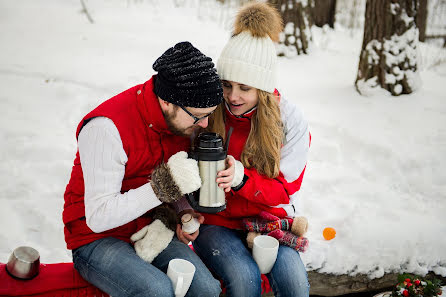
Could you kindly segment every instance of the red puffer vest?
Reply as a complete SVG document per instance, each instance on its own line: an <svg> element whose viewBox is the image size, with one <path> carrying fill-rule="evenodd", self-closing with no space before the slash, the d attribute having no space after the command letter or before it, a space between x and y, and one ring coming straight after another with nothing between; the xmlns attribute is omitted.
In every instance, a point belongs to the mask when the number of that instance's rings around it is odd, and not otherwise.
<svg viewBox="0 0 446 297"><path fill-rule="evenodd" d="M189 138L175 136L168 130L157 98L153 91L153 81L156 75L144 84L133 87L104 102L84 117L77 127L76 137L78 136L82 128L90 119L100 116L106 117L112 120L118 129L128 159L122 184L121 193L137 188L147 183L153 169L162 162L166 162L170 156L182 150L188 150L190 145ZM147 213L140 217L122 226L100 233L95 233L86 225L84 201L84 183L79 153L77 152L69 183L66 188L64 196L65 201L64 205L63 216L65 238L68 249L73 249L105 237L115 237L124 241L128 242L131 235L143 227L151 221Z"/></svg>

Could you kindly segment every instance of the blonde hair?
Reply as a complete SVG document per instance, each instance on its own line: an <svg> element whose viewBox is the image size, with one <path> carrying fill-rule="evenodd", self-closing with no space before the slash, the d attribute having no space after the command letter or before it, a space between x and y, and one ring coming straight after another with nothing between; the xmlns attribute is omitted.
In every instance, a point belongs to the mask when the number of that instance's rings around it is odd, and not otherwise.
<svg viewBox="0 0 446 297"><path fill-rule="evenodd" d="M258 100L257 109L251 120L251 129L243 150L241 157L241 161L245 168L255 168L261 174L265 175L270 178L274 178L279 175L280 163L280 154L283 138L283 124L281 120L278 99L274 94L261 90L257 89L259 101ZM224 102L217 107L217 108L209 120L208 130L214 132L219 133L224 139L226 138L225 127L225 123Z"/></svg>

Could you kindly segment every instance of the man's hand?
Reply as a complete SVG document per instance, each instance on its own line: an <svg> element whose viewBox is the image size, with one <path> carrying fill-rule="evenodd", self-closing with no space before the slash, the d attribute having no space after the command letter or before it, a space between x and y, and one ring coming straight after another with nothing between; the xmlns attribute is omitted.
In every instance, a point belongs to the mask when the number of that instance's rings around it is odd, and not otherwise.
<svg viewBox="0 0 446 297"><path fill-rule="evenodd" d="M180 151L169 158L167 165L168 165L173 179L183 195L186 194L191 193L197 190L201 187L201 180L199 172L198 162L194 159L188 158L188 154L184 151Z"/></svg>
<svg viewBox="0 0 446 297"><path fill-rule="evenodd" d="M181 199L182 195L196 191L201 187L201 181L198 164L196 160L189 158L187 153L183 151L180 151L169 158L168 163L161 163L151 174L151 179L150 183L155 194L160 201L168 203L172 203Z"/></svg>
<svg viewBox="0 0 446 297"><path fill-rule="evenodd" d="M191 234L186 233L182 231L182 226L179 222L179 224L177 224L176 234L178 239L182 242L186 244L187 244L192 241L192 242L198 237L199 233L199 229L195 232ZM178 215L180 219L185 213L189 213L198 220L201 225L205 221L204 217L200 214L190 209L183 211Z"/></svg>

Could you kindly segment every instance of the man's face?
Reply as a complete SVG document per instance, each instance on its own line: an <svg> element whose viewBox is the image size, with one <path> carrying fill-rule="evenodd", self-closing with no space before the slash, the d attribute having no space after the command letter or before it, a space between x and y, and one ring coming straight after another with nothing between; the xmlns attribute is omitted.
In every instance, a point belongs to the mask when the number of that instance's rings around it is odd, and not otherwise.
<svg viewBox="0 0 446 297"><path fill-rule="evenodd" d="M168 127L171 132L176 135L181 136L189 136L195 133L199 130L208 126L208 116L218 107L216 106L205 108L201 108L183 107L183 109L176 105L170 104L168 109L164 110L164 116ZM194 124L197 118L200 120ZM191 115L187 114L188 111Z"/></svg>

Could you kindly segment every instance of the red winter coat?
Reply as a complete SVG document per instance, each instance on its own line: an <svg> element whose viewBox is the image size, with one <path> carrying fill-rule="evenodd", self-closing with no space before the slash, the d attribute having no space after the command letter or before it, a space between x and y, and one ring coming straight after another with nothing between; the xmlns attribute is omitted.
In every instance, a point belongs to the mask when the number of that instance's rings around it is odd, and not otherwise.
<svg viewBox="0 0 446 297"><path fill-rule="evenodd" d="M280 217L294 216L298 214L296 197L301 185L305 169L310 140L310 135L307 122L303 118L301 113L296 107L283 98L280 102L281 108L281 115L284 126L285 140L281 152L280 175L276 178L269 178L260 174L253 168L245 168L244 172L246 181L242 187L236 191L232 190L226 194L227 205L225 210L216 214L205 214L205 224L219 225L234 229L242 229L242 218L256 216L262 211L266 211ZM256 110L250 112L240 117L236 117L226 109L226 133L230 127L234 127L228 150L228 154L239 160L251 128L251 119Z"/></svg>
<svg viewBox="0 0 446 297"><path fill-rule="evenodd" d="M190 145L189 138L176 136L169 132L166 124L157 98L153 91L153 81L155 76L144 84L133 87L104 102L84 117L77 127L76 138L83 127L91 118L102 116L111 119L118 129L128 161L125 168L125 173L122 184L121 193L137 188L147 183L153 169L162 162L166 162L170 156L182 150L188 150ZM73 249L105 237L115 237L129 243L130 236L150 222L150 218L146 214L122 226L100 233L95 233L86 225L84 199L84 183L79 153L77 152L69 183L66 188L64 196L65 201L64 205L63 216L65 238L68 249Z"/></svg>

